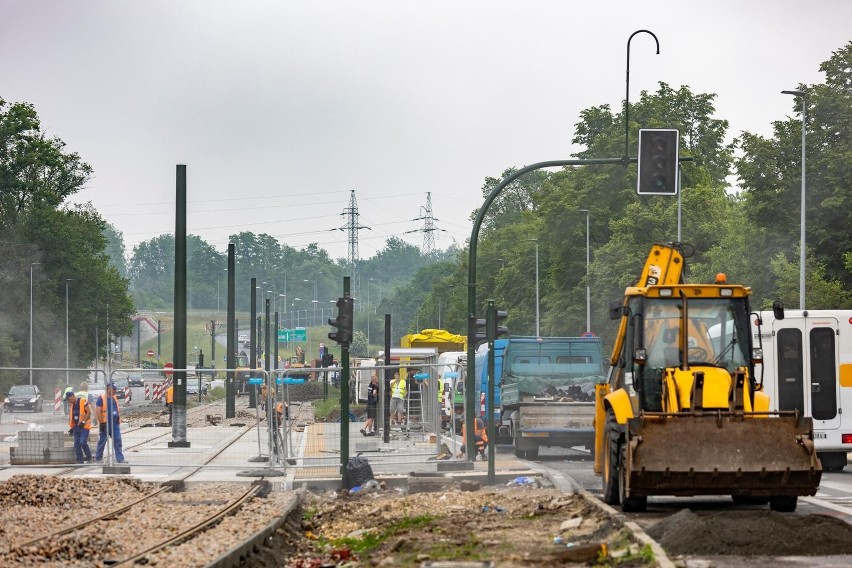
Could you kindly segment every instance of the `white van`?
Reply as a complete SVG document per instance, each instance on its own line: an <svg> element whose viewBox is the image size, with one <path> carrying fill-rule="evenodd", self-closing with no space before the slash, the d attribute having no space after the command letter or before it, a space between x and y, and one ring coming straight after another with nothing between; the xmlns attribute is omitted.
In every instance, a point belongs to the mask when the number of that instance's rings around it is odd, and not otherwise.
<svg viewBox="0 0 852 568"><path fill-rule="evenodd" d="M828 471L840 471L847 465L847 452L852 451L852 310L780 310L757 312L762 322L759 338L754 316L752 319L752 329L755 347L763 346L763 364L755 367L756 381L763 381L764 391L770 396L771 410L797 410L813 419L815 445L824 469Z"/></svg>
<svg viewBox="0 0 852 568"><path fill-rule="evenodd" d="M441 386L440 393L440 400L442 424L447 425L454 414L454 406L459 403L463 404L464 396L464 380L466 368L467 354L462 351L453 351L438 354L438 365L436 371Z"/></svg>

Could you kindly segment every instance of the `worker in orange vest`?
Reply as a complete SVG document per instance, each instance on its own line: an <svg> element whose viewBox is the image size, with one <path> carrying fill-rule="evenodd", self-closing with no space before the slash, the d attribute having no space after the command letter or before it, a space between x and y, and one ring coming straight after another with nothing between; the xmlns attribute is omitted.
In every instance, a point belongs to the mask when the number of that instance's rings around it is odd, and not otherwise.
<svg viewBox="0 0 852 568"><path fill-rule="evenodd" d="M101 395L96 401L96 414L99 425L99 437L96 449L95 461L99 463L102 461L104 451L108 438L112 436L116 460L118 463L125 463L124 456L122 450L122 441L120 429L120 418L118 401L115 394L116 388L116 383L108 383L106 393Z"/></svg>
<svg viewBox="0 0 852 568"><path fill-rule="evenodd" d="M69 434L73 435L76 460L77 464L90 463L92 460L92 455L88 444L89 432L91 425L91 416L88 402L83 397L79 398L72 392L67 392L66 399L70 404L69 419Z"/></svg>
<svg viewBox="0 0 852 568"><path fill-rule="evenodd" d="M173 386L170 385L166 390L165 398L165 402L169 411L169 425L172 426L173 408Z"/></svg>
<svg viewBox="0 0 852 568"><path fill-rule="evenodd" d="M474 422L474 440L476 452L483 460L486 459L485 450L487 446L488 440L486 428L484 421L479 417L475 417ZM466 446L466 424L463 424L462 429L462 444L459 456L460 457L464 455Z"/></svg>

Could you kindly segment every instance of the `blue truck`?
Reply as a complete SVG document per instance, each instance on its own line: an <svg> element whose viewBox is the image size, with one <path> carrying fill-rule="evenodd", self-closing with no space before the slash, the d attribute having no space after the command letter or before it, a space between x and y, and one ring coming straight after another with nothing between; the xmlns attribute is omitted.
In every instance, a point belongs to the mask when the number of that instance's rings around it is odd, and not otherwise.
<svg viewBox="0 0 852 568"><path fill-rule="evenodd" d="M498 443L513 444L516 455L530 459L537 457L541 446L569 447L582 446L592 451L594 445L595 385L603 383L605 379L601 340L597 337L514 337L495 341L495 404L493 409ZM478 386L479 412L484 417L488 417L487 398L488 377L487 366L488 346L484 345L478 350L475 361L475 370Z"/></svg>

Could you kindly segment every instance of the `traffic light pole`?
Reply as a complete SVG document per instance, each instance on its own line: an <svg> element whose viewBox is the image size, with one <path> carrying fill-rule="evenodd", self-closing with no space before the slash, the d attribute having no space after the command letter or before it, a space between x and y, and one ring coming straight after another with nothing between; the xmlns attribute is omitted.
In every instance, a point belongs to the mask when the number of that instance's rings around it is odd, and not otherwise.
<svg viewBox="0 0 852 568"><path fill-rule="evenodd" d="M488 344L487 365L488 378L487 401L486 407L488 412L487 423L486 421L488 441L487 449L488 457L488 468L487 481L489 485L493 485L496 479L495 468L495 454L496 446L495 442L496 432L494 416L495 392L495 351L496 309L494 300L487 300L486 335Z"/></svg>
<svg viewBox="0 0 852 568"><path fill-rule="evenodd" d="M546 161L533 164L520 169L503 179L490 191L476 217L472 229L469 248L468 273L468 318L475 318L477 306L476 297L476 266L478 238L481 226L490 206L503 189L517 179L530 172L546 168L571 166L606 165L618 165L638 162L635 158L625 160L621 158L604 158L600 159L575 159ZM465 380L465 432L474 432L475 394L476 387L475 364L476 341L474 328L469 334L467 345L467 370ZM475 457L475 444L472 436L467 436L465 440L465 451L468 461L473 461Z"/></svg>
<svg viewBox="0 0 852 568"><path fill-rule="evenodd" d="M349 350L353 335L354 307L354 300L350 295L350 277L346 276L343 280L343 296L336 301L338 309L337 319L328 319L328 324L338 330L328 334L328 338L338 343L341 349L340 405L341 409L340 422L340 433L341 437L340 446L341 472L343 488L348 489L349 485L347 466L349 459Z"/></svg>

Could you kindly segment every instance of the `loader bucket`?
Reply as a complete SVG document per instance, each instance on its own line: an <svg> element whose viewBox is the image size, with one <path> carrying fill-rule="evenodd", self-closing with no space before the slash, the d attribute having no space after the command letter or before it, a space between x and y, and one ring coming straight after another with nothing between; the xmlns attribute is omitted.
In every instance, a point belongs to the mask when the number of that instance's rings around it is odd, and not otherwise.
<svg viewBox="0 0 852 568"><path fill-rule="evenodd" d="M626 491L627 496L668 495L682 496L701 495L729 495L762 497L814 495L818 488L822 471L812 440L812 419L791 414L744 418L742 414L718 412L699 415L688 413L664 414L629 419L625 457L627 470Z"/></svg>

